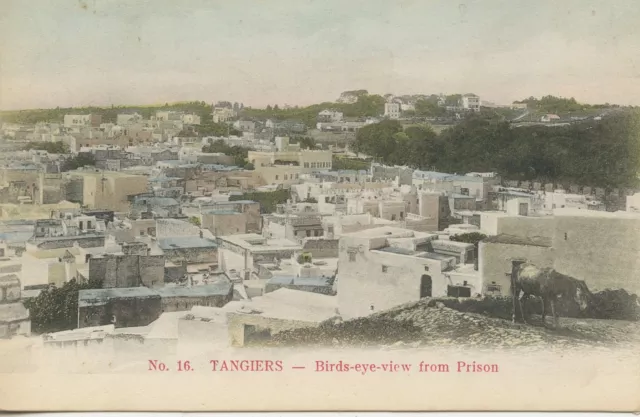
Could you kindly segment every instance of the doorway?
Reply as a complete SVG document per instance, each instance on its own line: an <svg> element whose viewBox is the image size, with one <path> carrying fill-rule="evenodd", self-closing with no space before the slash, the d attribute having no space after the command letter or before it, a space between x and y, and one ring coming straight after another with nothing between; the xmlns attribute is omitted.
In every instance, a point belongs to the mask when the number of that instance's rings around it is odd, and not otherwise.
<svg viewBox="0 0 640 417"><path fill-rule="evenodd" d="M432 295L432 279L430 275L421 275L420 296L420 298L431 297Z"/></svg>

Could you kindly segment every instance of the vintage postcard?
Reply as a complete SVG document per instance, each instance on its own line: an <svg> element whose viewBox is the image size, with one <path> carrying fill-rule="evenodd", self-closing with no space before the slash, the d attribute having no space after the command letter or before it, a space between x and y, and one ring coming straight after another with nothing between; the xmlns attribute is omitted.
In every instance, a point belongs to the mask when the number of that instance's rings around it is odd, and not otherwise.
<svg viewBox="0 0 640 417"><path fill-rule="evenodd" d="M0 410L18 411L640 411L640 4L634 0L459 0L268 0L32 0L0 0Z"/></svg>

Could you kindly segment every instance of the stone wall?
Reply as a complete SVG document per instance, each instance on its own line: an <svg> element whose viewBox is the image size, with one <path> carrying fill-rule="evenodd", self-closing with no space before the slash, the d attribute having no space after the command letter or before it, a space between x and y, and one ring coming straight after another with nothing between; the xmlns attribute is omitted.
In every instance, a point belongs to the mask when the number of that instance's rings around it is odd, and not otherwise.
<svg viewBox="0 0 640 417"><path fill-rule="evenodd" d="M245 346L246 341L245 338L247 331L246 326L253 326L253 331L259 332L263 331L273 335L286 330L290 330L299 328L316 327L320 324L316 322L309 322L294 320L278 319L255 314L228 313L227 317L229 336L229 342L231 346L238 347Z"/></svg>
<svg viewBox="0 0 640 417"><path fill-rule="evenodd" d="M115 328L145 326L156 320L160 315L162 311L161 299L160 295L151 295L153 296L130 298L116 298L108 300L106 304L100 305L79 307L79 327L86 327L110 324L113 316L116 318Z"/></svg>
<svg viewBox="0 0 640 417"><path fill-rule="evenodd" d="M167 260L176 263L180 263L184 261L188 263L213 263L217 264L218 260L218 252L217 248L208 247L204 248L183 248L169 249L163 250Z"/></svg>
<svg viewBox="0 0 640 417"><path fill-rule="evenodd" d="M91 258L89 260L89 279L97 279L101 280L103 284L103 288L120 288L135 287L143 284L146 286L162 286L164 283L164 255L145 256L135 255L104 255L106 256Z"/></svg>
<svg viewBox="0 0 640 417"><path fill-rule="evenodd" d="M162 297L162 312L188 311L193 307L196 306L222 307L232 300L233 292L233 287L231 287L230 293L225 295L214 295L195 297Z"/></svg>
<svg viewBox="0 0 640 417"><path fill-rule="evenodd" d="M156 234L157 238L185 236L199 236L200 228L186 221L171 219L156 219Z"/></svg>
<svg viewBox="0 0 640 417"><path fill-rule="evenodd" d="M479 270L482 277L483 288L483 292L487 292L487 285L495 285L499 286L499 295L507 296L510 295L511 281L512 261L525 260L532 263L540 268L553 267L553 252L551 248L538 246L479 242Z"/></svg>
<svg viewBox="0 0 640 417"><path fill-rule="evenodd" d="M304 242L303 248L303 252L311 253L313 259L324 258L333 258L338 257L339 251L339 239L309 239Z"/></svg>

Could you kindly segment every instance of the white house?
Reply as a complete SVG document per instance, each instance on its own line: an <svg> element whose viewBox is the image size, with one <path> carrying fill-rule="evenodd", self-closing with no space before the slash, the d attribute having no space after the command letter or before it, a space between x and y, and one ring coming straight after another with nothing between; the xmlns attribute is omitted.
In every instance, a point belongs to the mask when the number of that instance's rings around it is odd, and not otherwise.
<svg viewBox="0 0 640 417"><path fill-rule="evenodd" d="M417 301L425 297L434 297L451 295L468 297L481 293L482 289L478 273L473 279L463 275L455 276L449 273L459 264L473 263L473 245L468 244L462 249L453 241L451 246L444 241L439 249L431 245L439 239L439 235L386 226L341 235L340 239L337 282L338 303L340 314L346 318L361 317L406 303ZM464 277L463 281L457 282L458 277Z"/></svg>
<svg viewBox="0 0 640 417"><path fill-rule="evenodd" d="M474 94L466 94L462 96L461 101L461 105L463 109L473 111L480 111L480 97Z"/></svg>
<svg viewBox="0 0 640 417"><path fill-rule="evenodd" d="M343 112L337 111L335 110L325 109L318 114L318 121L323 122L339 122L343 120Z"/></svg>
<svg viewBox="0 0 640 417"><path fill-rule="evenodd" d="M401 105L398 103L393 102L391 103L385 103L384 111L384 115L389 118L392 119L399 119L400 117L401 109Z"/></svg>
<svg viewBox="0 0 640 417"><path fill-rule="evenodd" d="M558 115L554 114L545 114L547 115L543 115L540 120L542 122L547 122L547 123L556 121L560 120L560 117Z"/></svg>

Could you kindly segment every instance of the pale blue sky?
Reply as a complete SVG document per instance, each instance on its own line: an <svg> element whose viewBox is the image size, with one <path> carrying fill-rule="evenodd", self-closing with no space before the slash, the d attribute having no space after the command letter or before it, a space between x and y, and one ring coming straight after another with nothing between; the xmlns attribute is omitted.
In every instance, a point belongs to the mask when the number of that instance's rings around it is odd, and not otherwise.
<svg viewBox="0 0 640 417"><path fill-rule="evenodd" d="M153 103L187 100L232 100L255 106L270 104L304 104L334 100L343 90L363 88L381 94L473 92L493 102L507 103L519 98L549 94L576 97L579 101L640 104L640 4L635 0L598 1L584 0L469 0L461 1L441 0L267 0L131 0L0 0L0 109L66 106Z"/></svg>

